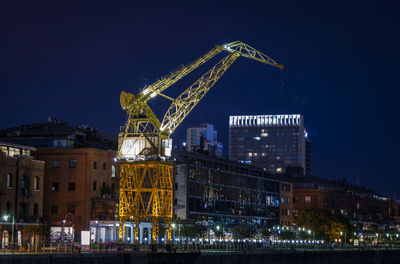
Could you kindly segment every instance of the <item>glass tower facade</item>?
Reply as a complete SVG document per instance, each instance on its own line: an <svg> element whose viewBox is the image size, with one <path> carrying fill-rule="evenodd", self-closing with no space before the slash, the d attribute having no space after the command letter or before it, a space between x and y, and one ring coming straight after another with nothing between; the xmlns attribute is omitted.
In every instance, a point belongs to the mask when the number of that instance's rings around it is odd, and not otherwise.
<svg viewBox="0 0 400 264"><path fill-rule="evenodd" d="M177 218L182 219L192 219L209 223L221 222L228 226L233 226L240 223L259 224L264 224L268 222L278 223L279 219L279 188L280 180L268 174L258 167L248 165L200 154L174 149L173 154L176 166L175 213Z"/></svg>
<svg viewBox="0 0 400 264"><path fill-rule="evenodd" d="M304 173L310 174L311 157L310 154L311 150L310 145L304 125L303 115L294 114L290 115L264 115L242 116L230 116L229 123L229 159L258 166L271 173L284 173L287 167L301 167L304 175Z"/></svg>

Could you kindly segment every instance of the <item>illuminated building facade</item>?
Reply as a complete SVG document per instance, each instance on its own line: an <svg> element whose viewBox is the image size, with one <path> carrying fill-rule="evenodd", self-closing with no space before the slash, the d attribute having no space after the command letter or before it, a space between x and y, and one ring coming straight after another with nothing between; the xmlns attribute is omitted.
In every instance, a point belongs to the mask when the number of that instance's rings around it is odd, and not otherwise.
<svg viewBox="0 0 400 264"><path fill-rule="evenodd" d="M298 167L302 168L304 174L311 175L311 143L308 139L306 130L304 127L304 119L302 115L296 114L291 115L263 115L241 116L230 116L229 121L229 159L249 164L252 164L262 168L269 173L284 173L287 167Z"/></svg>
<svg viewBox="0 0 400 264"><path fill-rule="evenodd" d="M258 224L262 224L267 222L278 223L279 217L280 181L267 173L263 170L257 167L224 159L217 158L202 154L184 151L185 150L173 149L173 156L176 164L174 213L176 219L193 219L211 225L214 223L224 223L224 226L231 227L239 223Z"/></svg>

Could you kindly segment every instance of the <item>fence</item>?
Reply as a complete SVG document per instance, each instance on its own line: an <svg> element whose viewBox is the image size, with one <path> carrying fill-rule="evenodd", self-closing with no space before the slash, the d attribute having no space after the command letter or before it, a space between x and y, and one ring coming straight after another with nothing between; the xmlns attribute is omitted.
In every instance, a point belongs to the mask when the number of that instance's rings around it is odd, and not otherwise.
<svg viewBox="0 0 400 264"><path fill-rule="evenodd" d="M182 253L217 252L231 252L254 251L277 251L281 250L311 251L336 250L360 250L383 249L400 249L400 243L384 243L376 245L366 244L355 246L349 244L343 245L333 245L328 243L320 244L307 244L285 243L265 243L259 242L255 243L249 242L215 243L211 244L199 243L164 245L166 244L151 245L139 244L141 245L112 243L102 244L93 244L87 247L83 247L78 243L56 243L47 242L43 243L11 243L1 244L1 254L56 254L93 253L132 252L155 253L159 252Z"/></svg>

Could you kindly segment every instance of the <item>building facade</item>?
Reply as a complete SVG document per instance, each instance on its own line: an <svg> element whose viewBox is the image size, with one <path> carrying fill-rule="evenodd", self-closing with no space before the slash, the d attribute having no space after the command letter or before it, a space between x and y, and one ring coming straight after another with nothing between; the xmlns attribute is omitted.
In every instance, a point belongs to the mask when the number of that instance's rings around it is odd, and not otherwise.
<svg viewBox="0 0 400 264"><path fill-rule="evenodd" d="M71 240L75 240L79 241L81 231L89 229L91 221L117 221L117 210L119 186L118 173L118 166L115 161L116 151L91 148L57 148L55 149L36 149L35 158L45 161L44 198L45 196L43 215L49 222L53 239L58 239L61 233L65 233L66 237ZM116 239L114 238L111 228L105 231L104 241L112 241Z"/></svg>
<svg viewBox="0 0 400 264"><path fill-rule="evenodd" d="M175 218L184 220L189 219L205 223L211 226L221 222L226 227L232 227L241 223L254 224L279 223L279 200L280 196L279 192L280 181L268 174L260 168L224 159L217 158L202 154L184 151L185 150L173 149L173 155L175 162L176 170L175 183L175 193L174 210Z"/></svg>
<svg viewBox="0 0 400 264"><path fill-rule="evenodd" d="M31 154L35 149L31 147L8 143L0 142L0 238L2 245L6 245L10 242L13 241L19 244L24 242L31 241L31 239L39 239L29 235L24 232L24 228L29 225L40 225L43 221L43 206L44 162L33 158ZM13 216L15 221L14 239L12 239L12 220Z"/></svg>
<svg viewBox="0 0 400 264"><path fill-rule="evenodd" d="M117 149L117 138L103 133L103 132L98 129L84 125L76 126L70 125L65 121L54 118L48 118L47 122L24 125L4 129L0 129L0 141L2 141L26 145L38 148L77 148L88 147L104 149Z"/></svg>
<svg viewBox="0 0 400 264"><path fill-rule="evenodd" d="M398 205L396 201L373 191L360 187L347 184L339 181L335 182L318 179L297 179L293 184L293 205L292 214L288 216L288 219L293 225L295 217L303 211L317 208L324 209L333 213L341 214L345 216L360 230L371 230L384 229L393 224L397 225L398 213Z"/></svg>
<svg viewBox="0 0 400 264"><path fill-rule="evenodd" d="M229 159L258 166L270 173L285 173L287 167L301 167L304 175L306 173L311 174L311 142L307 139L308 135L304 126L304 119L302 115L296 114L291 115L263 115L241 116L230 116L229 121Z"/></svg>
<svg viewBox="0 0 400 264"><path fill-rule="evenodd" d="M186 148L188 151L195 152L207 153L213 156L222 157L223 145L217 141L217 131L214 130L214 126L212 124L204 123L197 126L192 126L194 127L187 128L187 135Z"/></svg>

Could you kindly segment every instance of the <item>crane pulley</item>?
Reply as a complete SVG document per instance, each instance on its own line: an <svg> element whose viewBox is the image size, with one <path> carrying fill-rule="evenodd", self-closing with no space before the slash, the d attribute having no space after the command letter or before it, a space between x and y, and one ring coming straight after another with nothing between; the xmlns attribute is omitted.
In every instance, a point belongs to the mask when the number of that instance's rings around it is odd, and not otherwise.
<svg viewBox="0 0 400 264"><path fill-rule="evenodd" d="M172 133L200 101L211 88L234 62L237 58L241 56L258 61L283 70L283 65L279 64L268 56L240 41L236 41L223 45L218 45L196 60L182 67L163 78L148 86L142 91L135 95L122 91L120 97L121 106L126 112L128 116L125 126L121 128L119 135L119 148L118 155L119 159L136 160L164 158L170 156L170 152L172 147L172 140L169 138ZM195 82L176 98L172 98L162 93L166 89L223 51L230 52ZM147 103L152 98L159 95L172 102L161 122L156 116Z"/></svg>

